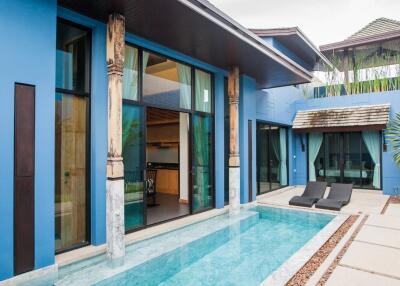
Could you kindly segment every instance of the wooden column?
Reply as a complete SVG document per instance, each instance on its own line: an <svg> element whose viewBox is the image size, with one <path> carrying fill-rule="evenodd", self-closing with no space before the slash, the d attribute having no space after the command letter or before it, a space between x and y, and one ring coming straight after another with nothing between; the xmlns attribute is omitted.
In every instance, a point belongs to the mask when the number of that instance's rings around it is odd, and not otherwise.
<svg viewBox="0 0 400 286"><path fill-rule="evenodd" d="M229 171L229 203L231 211L235 213L239 211L240 203L240 169L239 146L239 92L239 67L232 67L229 72L228 83L229 112L230 120L230 128Z"/></svg>
<svg viewBox="0 0 400 286"><path fill-rule="evenodd" d="M108 142L107 165L107 180L106 203L107 251L107 257L114 265L118 265L122 264L125 253L124 234L125 234L124 221L124 171L122 153L122 103L123 81L124 52L125 44L125 21L124 16L114 13L109 16L107 27L107 58L108 80Z"/></svg>

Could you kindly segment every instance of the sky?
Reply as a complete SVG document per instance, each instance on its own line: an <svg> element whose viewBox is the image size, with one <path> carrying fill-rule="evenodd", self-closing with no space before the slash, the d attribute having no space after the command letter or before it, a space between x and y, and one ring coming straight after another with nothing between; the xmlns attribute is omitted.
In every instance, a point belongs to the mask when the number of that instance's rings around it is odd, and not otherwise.
<svg viewBox="0 0 400 286"><path fill-rule="evenodd" d="M400 21L400 0L208 0L213 4L238 22L242 25L248 28L258 28L299 27L312 42L317 46L343 40L377 18L384 17Z"/></svg>

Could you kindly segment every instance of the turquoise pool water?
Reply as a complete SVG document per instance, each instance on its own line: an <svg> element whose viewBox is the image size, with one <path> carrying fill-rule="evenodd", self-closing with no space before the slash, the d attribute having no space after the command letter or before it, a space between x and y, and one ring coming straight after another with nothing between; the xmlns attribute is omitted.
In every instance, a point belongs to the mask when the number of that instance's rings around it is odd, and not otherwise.
<svg viewBox="0 0 400 286"><path fill-rule="evenodd" d="M101 258L89 263L72 266L68 269L61 270L61 279L55 284L60 285L97 285L101 286L112 285L187 285L258 285L332 220L334 216L314 213L267 207L258 207L240 212L238 216L232 218L227 215L223 215L128 246L124 266L111 270Z"/></svg>

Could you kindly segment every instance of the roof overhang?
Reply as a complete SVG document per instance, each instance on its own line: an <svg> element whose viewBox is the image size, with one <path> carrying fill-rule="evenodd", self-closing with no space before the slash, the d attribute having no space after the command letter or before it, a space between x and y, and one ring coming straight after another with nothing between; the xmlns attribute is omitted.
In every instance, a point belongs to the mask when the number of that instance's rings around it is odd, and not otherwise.
<svg viewBox="0 0 400 286"><path fill-rule="evenodd" d="M342 50L370 44L383 41L392 40L398 38L400 38L400 30L395 30L397 31L392 31L375 35L351 39L349 39L342 41L334 43L323 45L320 46L320 51L324 53L340 50Z"/></svg>
<svg viewBox="0 0 400 286"><path fill-rule="evenodd" d="M369 105L350 107L337 108L319 109L298 111L293 122L293 131L298 132L339 132L362 131L378 131L386 128L389 118L390 104L380 104L378 105Z"/></svg>
<svg viewBox="0 0 400 286"><path fill-rule="evenodd" d="M332 64L329 61L319 50L306 35L302 32L300 28L296 27L289 27L285 28L258 29L252 29L250 30L260 37L272 37L277 39L281 43L291 50L295 54L306 62L314 66L321 61L325 64L330 65Z"/></svg>
<svg viewBox="0 0 400 286"><path fill-rule="evenodd" d="M59 5L106 23L109 13L116 12L126 16L126 31L155 42L197 59L226 70L233 66L238 66L241 73L254 78L257 82L260 88L269 88L303 83L311 81L312 74L279 51L265 44L263 40L230 18L207 1L201 0L176 0L170 1L148 0L58 0Z"/></svg>

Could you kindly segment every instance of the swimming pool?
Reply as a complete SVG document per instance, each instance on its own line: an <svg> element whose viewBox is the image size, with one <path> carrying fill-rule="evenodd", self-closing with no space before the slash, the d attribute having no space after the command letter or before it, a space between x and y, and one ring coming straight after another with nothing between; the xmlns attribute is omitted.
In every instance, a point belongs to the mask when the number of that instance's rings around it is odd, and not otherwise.
<svg viewBox="0 0 400 286"><path fill-rule="evenodd" d="M102 256L60 270L60 278L55 285L96 285L100 286L115 285L258 285L312 238L335 217L332 215L268 207L260 206L241 211L238 215L231 217L227 214L219 216L173 231L127 246L125 262L123 266L116 268L110 268Z"/></svg>

